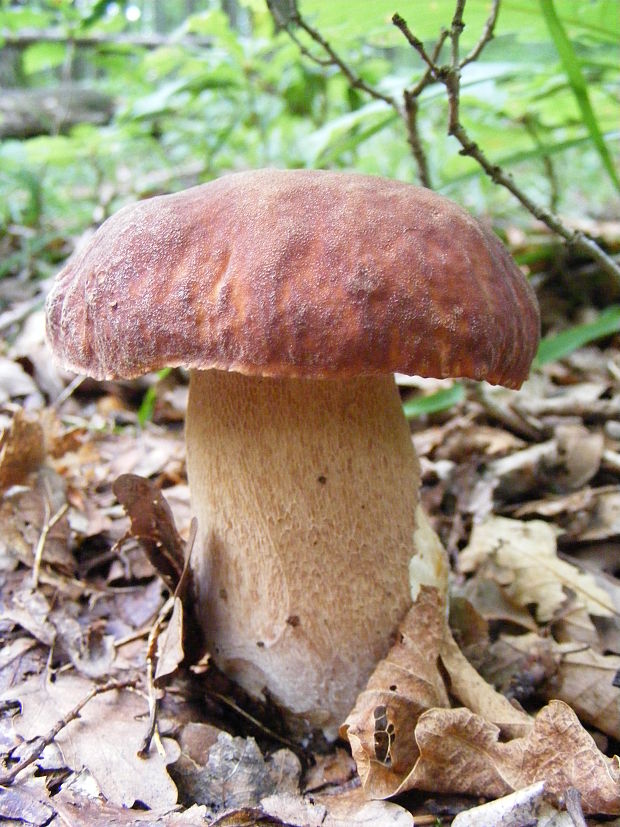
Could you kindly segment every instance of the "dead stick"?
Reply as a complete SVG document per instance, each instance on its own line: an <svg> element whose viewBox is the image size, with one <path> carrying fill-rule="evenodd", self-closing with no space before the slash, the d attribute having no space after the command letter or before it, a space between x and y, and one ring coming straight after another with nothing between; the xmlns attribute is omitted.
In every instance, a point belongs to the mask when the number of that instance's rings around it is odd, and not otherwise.
<svg viewBox="0 0 620 827"><path fill-rule="evenodd" d="M64 503L53 516L50 517L50 506L48 498L46 496L44 505L45 511L44 522L35 551L32 574L32 588L37 589L40 570L45 545L50 531L59 521L64 515L68 509L68 503Z"/></svg>
<svg viewBox="0 0 620 827"><path fill-rule="evenodd" d="M0 774L0 786L9 786L20 772L39 758L42 752L69 723L80 717L80 712L88 702L98 695L112 691L135 686L135 681L120 682L113 680L101 685L94 686L83 699L79 702L43 736L39 736L27 742L27 750L25 756L20 757L17 763L10 769ZM24 745L20 744L16 750ZM7 756L11 756L12 750Z"/></svg>
<svg viewBox="0 0 620 827"><path fill-rule="evenodd" d="M137 753L140 758L147 758L152 740L157 737L158 752L162 750L157 734L157 716L160 698L160 691L155 687L154 678L157 643L163 625L168 615L174 607L174 596L170 596L163 605L152 627L148 637L146 658L147 668L146 676L148 693L149 719L147 731L140 748Z"/></svg>

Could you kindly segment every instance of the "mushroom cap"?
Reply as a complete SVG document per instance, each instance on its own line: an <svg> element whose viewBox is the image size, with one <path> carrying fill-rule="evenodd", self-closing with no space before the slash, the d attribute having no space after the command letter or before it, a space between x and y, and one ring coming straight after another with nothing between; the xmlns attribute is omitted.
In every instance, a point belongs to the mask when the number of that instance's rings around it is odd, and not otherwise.
<svg viewBox="0 0 620 827"><path fill-rule="evenodd" d="M533 290L496 235L454 203L430 190L379 177L325 171L269 169L232 174L176 194L156 197L123 208L103 224L83 250L72 258L57 278L47 300L47 334L55 355L66 368L98 378L130 378L167 366L238 371L249 375L330 378L397 372L430 377L467 377L518 388L526 377L539 339L539 313Z"/></svg>

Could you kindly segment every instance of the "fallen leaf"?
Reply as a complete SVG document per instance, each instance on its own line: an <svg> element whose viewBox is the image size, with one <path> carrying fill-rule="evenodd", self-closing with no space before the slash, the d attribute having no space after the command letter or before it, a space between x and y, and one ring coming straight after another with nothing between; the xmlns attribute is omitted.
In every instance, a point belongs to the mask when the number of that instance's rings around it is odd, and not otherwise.
<svg viewBox="0 0 620 827"><path fill-rule="evenodd" d="M253 738L234 737L222 731L214 745L210 748L207 763L193 778L193 796L196 803L206 805L209 816L215 816L226 811L250 807L257 807L262 799L271 795L289 793L297 796L301 771L299 759L289 749L280 749L265 759Z"/></svg>
<svg viewBox="0 0 620 827"><path fill-rule="evenodd" d="M443 598L435 587L422 586L418 597L399 627L397 643L391 648L386 658L379 663L341 728L341 737L348 738L365 791L373 798L384 798L393 794L400 786L417 755L417 746L415 736L415 722L424 711L432 707L448 707L449 700L438 665L445 627L445 619Z"/></svg>
<svg viewBox="0 0 620 827"><path fill-rule="evenodd" d="M17 409L9 428L0 435L0 492L4 491L14 485L22 485L27 483L29 474L39 468L45 457L45 451L43 429L36 419L25 414L22 409Z"/></svg>
<svg viewBox="0 0 620 827"><path fill-rule="evenodd" d="M560 701L553 701L538 713L531 731L524 737L505 742L499 740L499 729L466 709L432 709L422 715L416 728L419 756L409 775L404 780L398 792L414 788L453 793L457 792L495 798L543 780L548 794L558 800L573 786L581 793L584 813L620 814L620 767L617 759L605 758L569 706Z"/></svg>
<svg viewBox="0 0 620 827"><path fill-rule="evenodd" d="M449 686L451 694L470 710L481 715L488 721L498 726L504 735L515 737L526 734L532 729L533 720L521 709L516 707L482 678L480 674L471 666L455 642L448 629L440 651L441 660L450 678Z"/></svg>
<svg viewBox="0 0 620 827"><path fill-rule="evenodd" d="M614 685L614 678L620 669L620 656L602 655L588 648L580 648L575 651L575 646L570 643L560 644L549 638L529 635L525 636L503 636L503 643L527 657L530 652L545 647L557 665L553 676L540 684L537 690L548 699L557 698L569 704L581 719L617 740L620 740L620 687Z"/></svg>
<svg viewBox="0 0 620 827"><path fill-rule="evenodd" d="M529 824L539 827L574 827L575 823L567 812L561 812L544 800L544 782L541 781L489 803L474 807L457 815L452 822L452 827L501 827L522 827Z"/></svg>
<svg viewBox="0 0 620 827"><path fill-rule="evenodd" d="M368 800L367 796L360 787L352 789L347 789L331 793L313 794L312 799L324 805L327 811L326 818L321 827L414 827L415 819L406 809L393 802L378 800Z"/></svg>
<svg viewBox="0 0 620 827"><path fill-rule="evenodd" d="M77 827L205 827L206 811L204 807L195 805L181 813L158 809L144 812L134 809L126 809L108 802L77 795L70 790L63 789L52 798L53 805L60 818L60 823Z"/></svg>
<svg viewBox="0 0 620 827"><path fill-rule="evenodd" d="M18 561L29 567L33 565L36 549L45 530L41 561L66 574L72 574L76 562L70 550L70 527L68 518L65 513L49 529L49 522L66 504L66 487L61 477L49 467L43 467L30 477L30 486L16 486L5 493L0 509L0 567L5 569L13 567L9 561Z"/></svg>
<svg viewBox="0 0 620 827"><path fill-rule="evenodd" d="M116 479L113 484L113 491L127 512L130 518L132 535L139 539L149 559L163 578L170 590L174 592L184 570L184 554L185 544L176 529L171 510L160 490L149 480L134 474L124 474Z"/></svg>
<svg viewBox="0 0 620 827"><path fill-rule="evenodd" d="M166 771L166 761L154 750L146 760L138 758L137 751L144 736L148 709L147 701L137 693L126 689L100 695L94 698L84 707L78 719L69 723L54 739L68 767L78 772L86 768L95 779L107 801L120 806L131 807L138 801L154 809L169 809L176 804L177 796L176 788ZM23 738L29 740L45 734L88 694L93 686L91 681L77 675L59 674L53 683L38 676L3 694L4 699L18 699L23 712L13 720L15 731ZM164 738L173 760L178 751L175 742Z"/></svg>
<svg viewBox="0 0 620 827"><path fill-rule="evenodd" d="M591 614L606 616L614 613L614 606L607 592L599 587L592 576L559 559L556 552L556 528L540 520L526 522L493 516L473 528L469 545L461 552L458 562L459 570L464 573L474 572L487 559L495 565L511 599L521 606L536 604L536 617L542 623L552 619L555 613L566 601L565 588L570 589Z"/></svg>
<svg viewBox="0 0 620 827"><path fill-rule="evenodd" d="M31 790L25 784L15 788L0 788L0 822L12 821L35 827L43 827L49 824L55 814L54 808Z"/></svg>

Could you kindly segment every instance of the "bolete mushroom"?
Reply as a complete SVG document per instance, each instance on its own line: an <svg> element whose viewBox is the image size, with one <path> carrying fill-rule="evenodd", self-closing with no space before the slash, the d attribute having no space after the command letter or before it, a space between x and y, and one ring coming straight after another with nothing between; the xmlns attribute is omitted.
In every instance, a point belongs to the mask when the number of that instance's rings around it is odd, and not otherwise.
<svg viewBox="0 0 620 827"><path fill-rule="evenodd" d="M199 527L193 562L198 616L215 662L255 696L267 692L294 718L333 734L381 657L412 600L408 574L411 556L422 579L443 588L442 558L413 539L428 534L418 500L419 468L392 373L439 377L468 377L518 388L526 376L538 342L539 317L533 291L497 237L454 203L424 188L371 176L308 170L263 170L228 175L207 184L125 207L102 225L85 249L71 260L57 278L47 302L48 339L63 366L99 379L130 378L167 366L183 366L191 371L186 430L188 473L192 505Z"/></svg>

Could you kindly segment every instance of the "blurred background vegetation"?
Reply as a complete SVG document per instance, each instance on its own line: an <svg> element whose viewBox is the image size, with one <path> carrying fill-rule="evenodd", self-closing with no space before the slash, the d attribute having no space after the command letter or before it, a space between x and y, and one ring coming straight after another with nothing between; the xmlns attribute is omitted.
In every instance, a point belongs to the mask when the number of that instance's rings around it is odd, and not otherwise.
<svg viewBox="0 0 620 827"><path fill-rule="evenodd" d="M53 274L83 233L129 201L205 181L229 171L263 166L337 168L375 173L415 182L419 175L402 119L383 102L352 86L338 66L313 62L303 50L321 55L316 43L300 36L302 49L275 20L293 10L292 0L248 0L30 0L5 2L0 15L0 277L45 278ZM619 183L615 168L620 136L618 97L620 82L618 1L610 0L512 0L502 0L495 35L481 55L462 70L461 121L490 160L510 172L533 200L558 212L567 225L588 230L613 250L618 234L611 220L620 213ZM430 49L454 13L454 0L299 0L299 11L367 85L396 100L424 74L424 63L390 21L397 10ZM521 262L536 270L558 247L506 190L497 187L448 135L445 87L433 82L420 94L419 129L432 187L465 205L508 237ZM464 51L477 43L492 5L486 0L468 0L461 43ZM570 52L550 23L549 6L556 14ZM611 300L618 291L612 285L605 295Z"/></svg>

